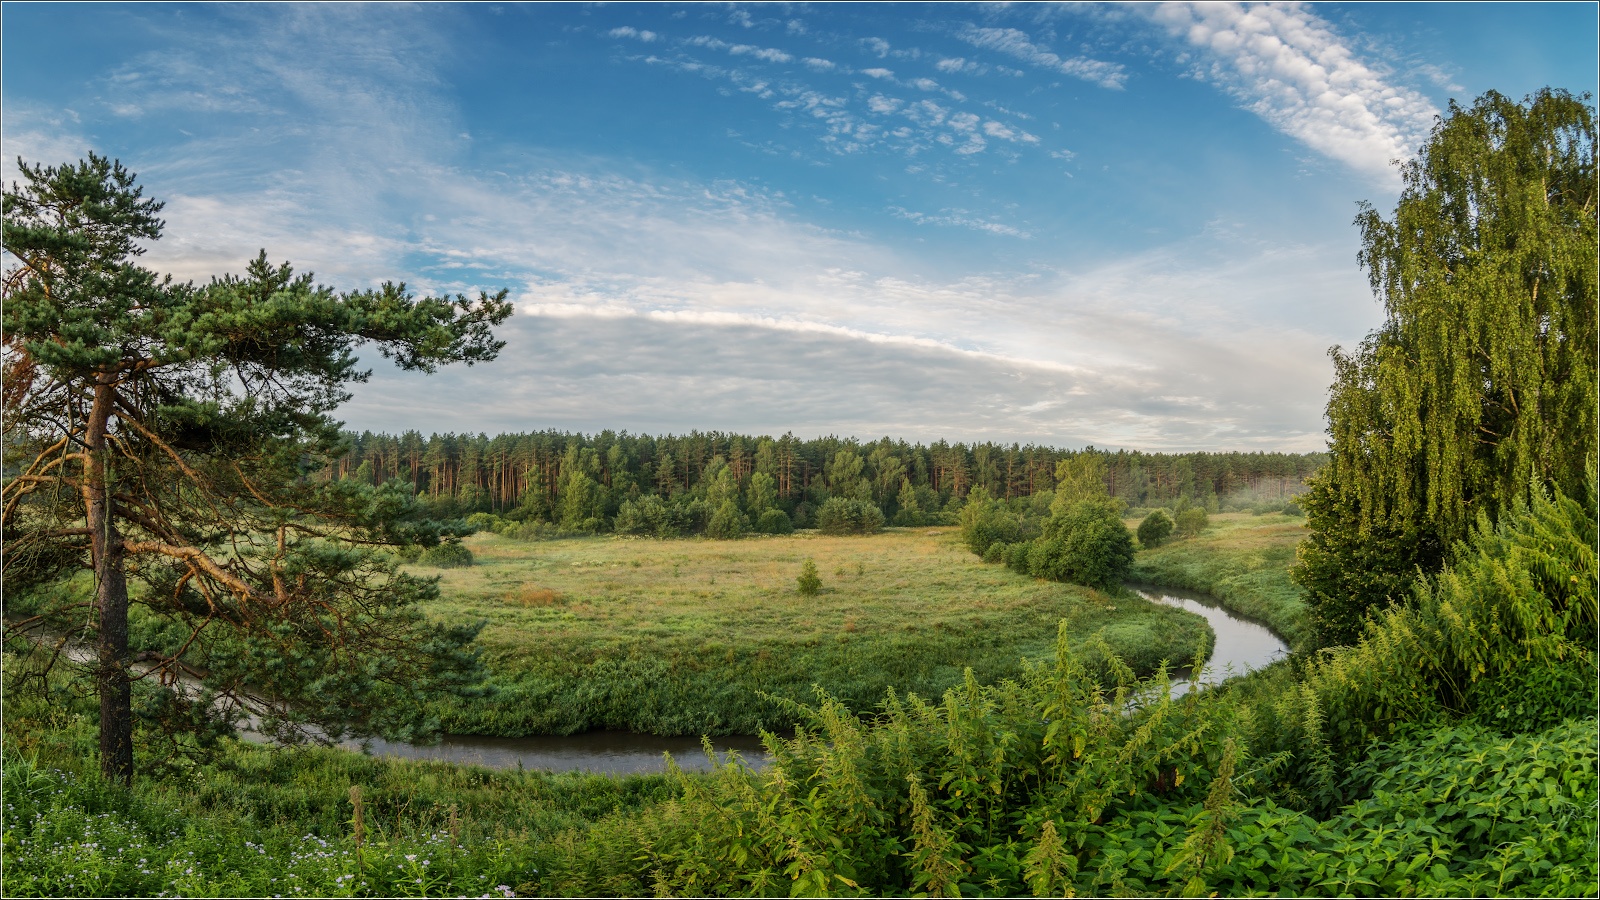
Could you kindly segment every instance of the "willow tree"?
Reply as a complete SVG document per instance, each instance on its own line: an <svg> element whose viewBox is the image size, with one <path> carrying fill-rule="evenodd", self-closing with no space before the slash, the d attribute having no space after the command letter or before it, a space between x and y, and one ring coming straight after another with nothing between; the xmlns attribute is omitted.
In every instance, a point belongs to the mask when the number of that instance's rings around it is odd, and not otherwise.
<svg viewBox="0 0 1600 900"><path fill-rule="evenodd" d="M37 614L22 627L51 619L97 647L91 677L100 702L100 761L107 777L127 781L133 773L134 682L199 678L206 692L187 708L168 690L145 691L152 712L172 720L203 719L219 706L246 705L278 736L339 735L346 729L402 737L435 727L422 701L441 692L466 692L480 675L470 627L426 624L417 604L435 595L435 582L403 575L386 546L436 543L448 527L418 519L408 489L318 476L347 446L331 411L350 397L346 386L367 379L353 352L368 343L406 369L433 371L440 363L490 361L502 346L491 331L511 313L504 295L417 299L398 284L341 294L260 255L241 277L221 277L204 286L172 282L137 264L142 244L160 238L159 203L145 197L123 166L92 154L87 161L55 167L19 166L24 180L4 192L4 244L12 262L4 280L5 392L4 576L9 614L23 606ZM129 659L130 603L142 636L145 666ZM92 600L83 596L84 571L92 573Z"/></svg>
<svg viewBox="0 0 1600 900"><path fill-rule="evenodd" d="M1415 159L1402 165L1403 190L1391 219L1365 204L1356 220L1363 242L1359 258L1385 311L1385 322L1352 354L1333 348L1336 376L1327 408L1331 463L1315 478L1305 503L1312 535L1302 547L1295 577L1306 589L1323 644L1347 643L1357 634L1367 611L1407 594L1417 572L1438 570L1481 513L1493 519L1536 485L1552 485L1569 496L1582 496L1585 476L1596 462L1596 214L1595 117L1587 98L1548 88L1519 104L1491 91L1467 109L1453 103Z"/></svg>

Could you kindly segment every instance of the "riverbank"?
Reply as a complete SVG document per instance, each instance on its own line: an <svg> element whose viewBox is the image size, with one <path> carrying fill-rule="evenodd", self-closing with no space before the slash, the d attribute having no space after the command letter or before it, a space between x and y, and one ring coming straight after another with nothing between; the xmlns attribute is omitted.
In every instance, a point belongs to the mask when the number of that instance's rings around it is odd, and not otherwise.
<svg viewBox="0 0 1600 900"><path fill-rule="evenodd" d="M1268 626L1285 640L1297 652L1307 645L1311 637L1302 590L1289 579L1289 570L1295 563L1295 550L1306 534L1303 518L1274 513L1267 514L1232 513L1211 516L1208 528L1196 537L1174 540L1162 546L1138 551L1130 577L1132 581L1199 592L1215 598L1229 611Z"/></svg>

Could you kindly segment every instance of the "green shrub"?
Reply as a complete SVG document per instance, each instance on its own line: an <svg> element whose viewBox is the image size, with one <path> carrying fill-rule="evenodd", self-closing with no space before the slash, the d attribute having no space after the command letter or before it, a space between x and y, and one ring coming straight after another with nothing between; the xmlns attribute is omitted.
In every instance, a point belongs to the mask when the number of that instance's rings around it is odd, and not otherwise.
<svg viewBox="0 0 1600 900"><path fill-rule="evenodd" d="M497 533L511 523L497 515L484 512L476 512L466 517L465 523L476 531L488 531Z"/></svg>
<svg viewBox="0 0 1600 900"><path fill-rule="evenodd" d="M1007 557L1007 552L1010 545L1003 541L995 541L989 545L982 555L983 562L988 563L1002 563L1006 561Z"/></svg>
<svg viewBox="0 0 1600 900"><path fill-rule="evenodd" d="M1177 513L1175 524L1178 534L1184 537L1192 537L1197 535L1208 526L1208 517L1205 508L1198 506L1191 506Z"/></svg>
<svg viewBox="0 0 1600 900"><path fill-rule="evenodd" d="M634 535L668 536L675 531L667 504L657 495L647 495L634 500L624 500L620 506L612 526L617 534Z"/></svg>
<svg viewBox="0 0 1600 900"><path fill-rule="evenodd" d="M750 521L733 500L727 500L720 504L708 522L706 530L707 536L716 539L737 539L750 530Z"/></svg>
<svg viewBox="0 0 1600 900"><path fill-rule="evenodd" d="M1007 545L1004 562L1011 570L1024 575L1030 574L1029 569L1029 559L1033 542L1025 541Z"/></svg>
<svg viewBox="0 0 1600 900"><path fill-rule="evenodd" d="M1482 515L1470 540L1454 548L1455 562L1437 576L1419 581L1411 604L1392 607L1370 622L1357 645L1321 656L1306 676L1344 746L1358 746L1408 723L1476 719L1509 733L1534 730L1578 710L1594 710L1596 667L1596 531L1593 481L1586 502L1536 492L1531 502L1520 501L1495 525Z"/></svg>
<svg viewBox="0 0 1600 900"><path fill-rule="evenodd" d="M990 497L985 489L980 486L970 492L959 514L962 541L976 555L984 558L990 545L996 542L1013 543L1023 539L1020 518L1005 509L1000 502Z"/></svg>
<svg viewBox="0 0 1600 900"><path fill-rule="evenodd" d="M458 541L447 540L432 548L425 550L418 559L418 564L442 568L471 567L474 563L474 557L470 550Z"/></svg>
<svg viewBox="0 0 1600 900"><path fill-rule="evenodd" d="M797 587L799 592L804 595L815 595L820 591L821 583L817 567L813 559L808 557L802 564L801 572L797 579Z"/></svg>
<svg viewBox="0 0 1600 900"><path fill-rule="evenodd" d="M1157 547L1170 537L1176 526L1174 519L1165 509L1157 509L1144 518L1137 530L1138 541L1142 547L1149 548Z"/></svg>
<svg viewBox="0 0 1600 900"><path fill-rule="evenodd" d="M825 501L816 513L816 528L825 534L834 535L871 533L881 530L885 522L882 510L869 501L834 497Z"/></svg>
<svg viewBox="0 0 1600 900"><path fill-rule="evenodd" d="M1029 572L1037 577L1079 584L1103 590L1115 589L1128 576L1134 557L1133 541L1120 516L1120 504L1113 500L1089 500L1073 504L1047 523L1044 535L1035 541L1028 557Z"/></svg>
<svg viewBox="0 0 1600 900"><path fill-rule="evenodd" d="M780 509L770 508L762 512L755 523L755 531L762 534L778 535L789 534L793 532L794 526L787 513Z"/></svg>

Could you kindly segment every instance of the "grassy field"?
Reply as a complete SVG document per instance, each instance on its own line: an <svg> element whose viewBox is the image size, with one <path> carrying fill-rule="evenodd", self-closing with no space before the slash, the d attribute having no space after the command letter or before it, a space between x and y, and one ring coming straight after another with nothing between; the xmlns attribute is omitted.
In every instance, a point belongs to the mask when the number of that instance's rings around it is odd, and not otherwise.
<svg viewBox="0 0 1600 900"><path fill-rule="evenodd" d="M1288 569L1294 565L1296 548L1306 534L1303 518L1277 514L1232 513L1210 516L1210 526L1197 537L1176 540L1157 548L1137 553L1132 578L1137 581L1204 592L1217 598L1226 609L1264 623L1280 635L1295 650L1302 649L1310 636L1302 590L1289 580ZM1137 527L1137 521L1130 521L1130 527Z"/></svg>
<svg viewBox="0 0 1600 900"><path fill-rule="evenodd" d="M960 545L954 529L899 529L865 537L831 537L813 534L726 541L591 537L527 543L482 533L467 540L478 561L472 568L415 571L442 575L442 599L429 613L443 619L489 622L480 637L500 691L490 700L446 710L446 727L453 732L512 736L614 728L662 734L736 734L789 726L797 714L785 701L815 702L814 684L861 712L877 707L888 689L935 697L960 682L967 667L986 684L1019 674L1025 658L1049 658L1061 623L1076 644L1098 633L1138 669L1148 671L1163 660L1186 663L1213 638L1204 622L1173 609L1069 585L1039 581L981 562ZM808 556L817 563L824 586L815 597L799 594L795 579Z"/></svg>

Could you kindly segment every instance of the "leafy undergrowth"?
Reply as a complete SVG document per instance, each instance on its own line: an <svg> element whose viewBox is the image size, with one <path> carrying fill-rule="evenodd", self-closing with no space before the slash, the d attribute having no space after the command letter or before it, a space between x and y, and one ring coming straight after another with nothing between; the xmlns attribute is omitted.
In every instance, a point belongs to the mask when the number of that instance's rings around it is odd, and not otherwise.
<svg viewBox="0 0 1600 900"><path fill-rule="evenodd" d="M4 867L0 889L4 896L524 896L539 892L540 860L554 837L607 815L641 808L674 796L679 788L662 776L610 777L575 773L553 774L376 758L336 749L276 750L229 740L204 759L155 751L141 733L140 777L131 789L110 785L98 775L92 709L57 696L53 705L7 685L4 761ZM352 787L361 798L360 839Z"/></svg>
<svg viewBox="0 0 1600 900"><path fill-rule="evenodd" d="M793 740L768 739L773 762L761 774L726 765L703 777L675 771L619 788L609 781L231 747L210 763L153 765L133 790L109 787L93 776L92 733L83 709L18 698L7 681L4 892L8 895L168 894L783 895L1595 896L1596 874L1595 526L1593 493L1586 502L1540 497L1479 532L1409 605L1375 617L1360 643L1172 699L1164 673L1141 679L1098 648L1113 677L1108 683L1062 627L1050 663L1023 665L1018 678L985 685L971 675L937 701L891 695L867 720L826 694ZM351 787L371 799L364 831L358 827ZM1540 693L1506 697L1550 674Z"/></svg>
<svg viewBox="0 0 1600 900"><path fill-rule="evenodd" d="M1202 592L1215 597L1230 611L1268 625L1296 651L1304 648L1311 637L1302 590L1289 579L1289 569L1294 565L1296 548L1306 534L1304 519L1279 513L1261 514L1235 513L1210 516L1208 527L1197 536L1179 539L1137 553L1130 578L1136 581Z"/></svg>

